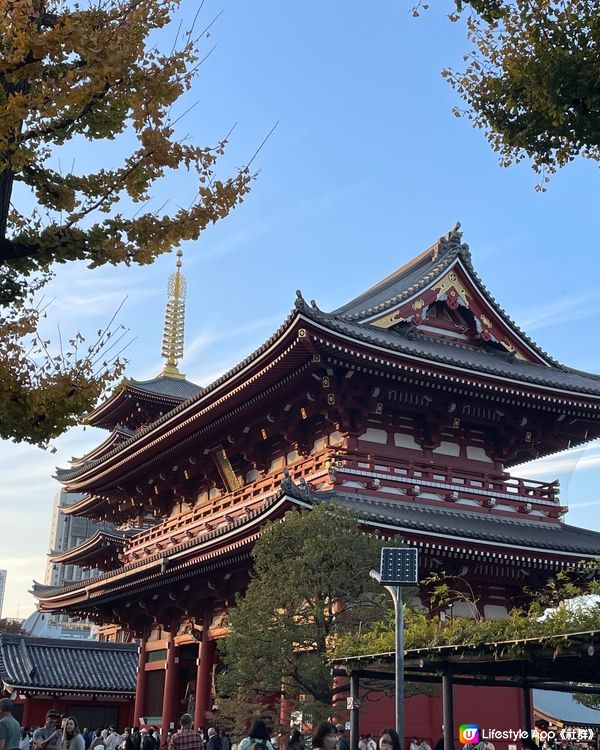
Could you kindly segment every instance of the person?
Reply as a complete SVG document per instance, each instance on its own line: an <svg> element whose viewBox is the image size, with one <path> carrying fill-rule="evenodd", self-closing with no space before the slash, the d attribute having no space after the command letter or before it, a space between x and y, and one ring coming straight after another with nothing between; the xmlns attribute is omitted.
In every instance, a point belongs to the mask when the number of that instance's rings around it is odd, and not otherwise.
<svg viewBox="0 0 600 750"><path fill-rule="evenodd" d="M238 744L238 750L274 750L273 746L269 739L269 733L266 725L264 721L259 719L254 721L250 728L248 735Z"/></svg>
<svg viewBox="0 0 600 750"><path fill-rule="evenodd" d="M419 750L419 743L416 737L412 737L410 745L410 750Z"/></svg>
<svg viewBox="0 0 600 750"><path fill-rule="evenodd" d="M7 698L0 699L0 750L18 750L21 738L21 728L19 723L12 714L12 702Z"/></svg>
<svg viewBox="0 0 600 750"><path fill-rule="evenodd" d="M57 726L61 715L56 709L52 708L47 711L45 719L45 726L36 730L33 735L33 745L35 750L59 750L62 739L62 731Z"/></svg>
<svg viewBox="0 0 600 750"><path fill-rule="evenodd" d="M206 750L222 750L222 741L219 735L218 730L214 727L210 727L208 730L208 742L206 746Z"/></svg>
<svg viewBox="0 0 600 750"><path fill-rule="evenodd" d="M105 738L105 750L115 750L123 742L127 735L130 729L125 729L124 734L118 734L114 727L110 726L106 731L107 731Z"/></svg>
<svg viewBox="0 0 600 750"><path fill-rule="evenodd" d="M432 750L431 747L426 738L423 738L419 746L419 750Z"/></svg>
<svg viewBox="0 0 600 750"><path fill-rule="evenodd" d="M377 750L377 744L370 733L367 733L366 738L366 750ZM420 748L420 750L425 750L424 748ZM428 749L431 750L431 748Z"/></svg>
<svg viewBox="0 0 600 750"><path fill-rule="evenodd" d="M285 750L304 750L303 738L301 732L297 728L293 730L287 743L286 742ZM346 749L349 750L349 747Z"/></svg>
<svg viewBox="0 0 600 750"><path fill-rule="evenodd" d="M94 732L95 736L92 741L89 750L105 750L104 741L102 734L102 730L99 728Z"/></svg>
<svg viewBox="0 0 600 750"><path fill-rule="evenodd" d="M77 720L72 716L64 719L62 725L63 729L62 731L61 750L85 750L85 742L78 726Z"/></svg>
<svg viewBox="0 0 600 750"><path fill-rule="evenodd" d="M222 750L231 750L231 740L229 735L227 732L223 732L221 736L222 748Z"/></svg>
<svg viewBox="0 0 600 750"><path fill-rule="evenodd" d="M156 730L154 726L150 726L147 731L147 736L143 746L143 750L158 750L159 746L158 741L156 735Z"/></svg>
<svg viewBox="0 0 600 750"><path fill-rule="evenodd" d="M140 730L138 727L134 727L131 732L131 739L133 750L141 750L141 741L142 739Z"/></svg>
<svg viewBox="0 0 600 750"><path fill-rule="evenodd" d="M336 750L350 750L350 744L348 736L345 733L345 725L340 723L336 725L337 743Z"/></svg>
<svg viewBox="0 0 600 750"><path fill-rule="evenodd" d="M444 750L444 740L443 735L436 743L434 749L435 750Z"/></svg>
<svg viewBox="0 0 600 750"><path fill-rule="evenodd" d="M179 722L180 726L180 730L172 735L168 743L168 750L203 750L203 742L198 732L192 730L193 718L189 713L184 713L181 717Z"/></svg>
<svg viewBox="0 0 600 750"><path fill-rule="evenodd" d="M389 728L383 730L379 738L378 746L380 750L401 750L399 735L394 729Z"/></svg>
<svg viewBox="0 0 600 750"><path fill-rule="evenodd" d="M19 745L19 750L30 750L31 744L31 736L27 729L28 728L23 727L21 731L21 737Z"/></svg>
<svg viewBox="0 0 600 750"><path fill-rule="evenodd" d="M358 750L367 750L366 742L366 738L363 734L359 736L358 746Z"/></svg>
<svg viewBox="0 0 600 750"><path fill-rule="evenodd" d="M323 721L317 725L312 737L312 744L313 750L333 750L336 748L337 740L336 727L331 722Z"/></svg>

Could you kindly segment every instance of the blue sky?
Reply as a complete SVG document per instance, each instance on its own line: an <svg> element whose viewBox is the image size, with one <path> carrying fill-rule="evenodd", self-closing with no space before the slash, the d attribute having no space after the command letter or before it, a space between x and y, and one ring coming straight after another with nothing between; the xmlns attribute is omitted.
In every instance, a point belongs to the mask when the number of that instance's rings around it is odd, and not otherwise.
<svg viewBox="0 0 600 750"><path fill-rule="evenodd" d="M267 338L292 307L297 287L326 310L337 306L406 262L460 220L478 272L503 307L544 349L569 366L600 372L597 256L599 171L591 162L576 162L554 177L546 194L535 192L536 178L526 164L503 170L482 134L450 112L460 101L439 75L444 65L459 66L468 47L462 26L448 22L443 1L414 20L404 0L328 2L206 0L199 23L204 26L223 10L203 46L206 52L216 44L180 112L197 103L179 124L180 131L203 145L217 141L237 122L221 172L223 177L250 158L276 122L278 126L254 162L260 173L245 204L184 249L184 270L189 283L184 371L194 381L205 385ZM141 379L157 375L162 365L159 356L167 277L174 267L173 255L145 268L104 268L93 272L78 264L60 267L52 286L49 330L93 334L127 296L119 318L136 339L127 350L129 376ZM0 445L3 536L0 566L9 570L5 616L27 615L35 604L27 592L33 578L43 580L53 495L58 486L51 478L54 469L103 440L104 432L77 428L56 441L57 454L8 443ZM561 481L562 501L572 507L566 521L600 530L600 446L593 445L514 470L517 475ZM181 174L156 191L155 208L169 198L168 208L188 204L196 190L192 180ZM117 143L104 148L77 143L62 161L85 168L123 152ZM196 2L182 0L182 16L191 19Z"/></svg>

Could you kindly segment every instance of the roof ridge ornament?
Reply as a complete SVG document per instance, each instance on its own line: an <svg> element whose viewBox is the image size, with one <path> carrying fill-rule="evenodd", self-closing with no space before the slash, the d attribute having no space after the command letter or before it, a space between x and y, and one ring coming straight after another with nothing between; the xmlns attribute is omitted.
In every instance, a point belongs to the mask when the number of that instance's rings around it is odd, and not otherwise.
<svg viewBox="0 0 600 750"><path fill-rule="evenodd" d="M186 377L177 369L178 362L183 358L184 348L185 302L187 290L187 282L181 271L183 253L181 249L177 250L176 272L169 276L168 285L168 300L165 315L161 356L166 360L166 364L159 376L167 376L182 379Z"/></svg>
<svg viewBox="0 0 600 750"><path fill-rule="evenodd" d="M462 249L468 250L468 245L462 244L462 238L461 223L457 221L452 229L451 229L434 244L431 249L431 260L434 262L438 260L440 252L446 252L452 249Z"/></svg>

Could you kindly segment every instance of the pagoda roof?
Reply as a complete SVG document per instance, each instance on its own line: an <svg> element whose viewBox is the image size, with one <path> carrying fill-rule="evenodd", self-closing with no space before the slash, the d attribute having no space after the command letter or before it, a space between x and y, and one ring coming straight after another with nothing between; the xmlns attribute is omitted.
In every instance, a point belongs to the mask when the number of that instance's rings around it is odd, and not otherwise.
<svg viewBox="0 0 600 750"><path fill-rule="evenodd" d="M275 382L295 371L312 356L305 344L327 349L339 359L366 362L371 369L375 366L456 383L505 393L543 401L554 401L564 406L598 410L600 406L600 375L581 371L559 364L523 333L494 300L473 269L470 252L456 227L433 246L389 277L333 312L324 312L312 301L309 305L299 291L293 309L272 336L258 349L204 389L194 386L196 393L94 460L68 469L57 469L56 477L72 491L87 491L111 485L103 479L110 474L130 472L133 454L137 465L154 457L161 446L163 451L186 438L234 401L238 404ZM433 301L450 299L476 309L476 325L485 335L473 339L433 335L415 319L419 310ZM131 381L125 388L136 388L145 385ZM121 390L112 400L126 399ZM185 381L177 380L168 386L178 387ZM542 446L540 456L552 451ZM99 415L105 405L91 413ZM81 510L92 501L82 501Z"/></svg>
<svg viewBox="0 0 600 750"><path fill-rule="evenodd" d="M433 286L437 280L458 264L462 265L484 299L504 323L544 361L549 364L557 364L556 361L523 332L498 303L486 287L473 266L471 253L468 245L462 242L461 224L457 222L456 226L425 251L376 284L332 312L331 316L344 320L365 323L371 322L385 312L393 309Z"/></svg>
<svg viewBox="0 0 600 750"><path fill-rule="evenodd" d="M52 563L73 564L90 567L102 567L110 558L117 561L109 566L114 567L119 565L117 556L122 552L131 534L117 534L100 530L77 546L55 555L49 555Z"/></svg>
<svg viewBox="0 0 600 750"><path fill-rule="evenodd" d="M138 648L136 644L104 643L71 639L55 639L16 635L0 634L0 679L7 690L32 693L75 694L87 693L130 696L135 693Z"/></svg>
<svg viewBox="0 0 600 750"><path fill-rule="evenodd" d="M105 440L86 454L79 458L75 457L71 459L71 466L81 466L103 455L123 441L135 435L134 431L118 423Z"/></svg>
<svg viewBox="0 0 600 750"><path fill-rule="evenodd" d="M290 481L284 481L285 494L300 500L308 500L311 504L323 502L338 502L347 509L353 512L364 522L371 522L380 528L386 527L392 529L397 533L420 534L469 545L475 542L484 542L490 545L506 547L512 551L548 552L575 557L600 557L600 533L560 522L536 521L513 519L498 515L472 512L457 508L439 508L398 499L388 500L377 497L358 494L346 494L337 490L322 492L312 491L308 485L299 486Z"/></svg>
<svg viewBox="0 0 600 750"><path fill-rule="evenodd" d="M123 428L119 423L131 410L131 398L161 408L163 412L168 411L177 405L195 396L202 391L201 387L180 376L162 374L152 379L143 381L128 378L120 384L106 400L102 402L83 419L85 423L104 428L114 428L118 425Z"/></svg>
<svg viewBox="0 0 600 750"><path fill-rule="evenodd" d="M507 517L458 509L435 508L396 498L392 500L340 491L315 491L307 483L296 484L289 478L285 478L277 492L266 495L255 510L236 517L210 531L196 534L182 542L90 579L58 587L34 583L32 592L44 605L44 610L60 609L67 606L86 610L97 602L111 597L112 590L122 597L133 589L155 590L158 582L172 576L174 581L205 571L221 569L229 556L243 552L256 540L265 522L282 516L286 510L297 506L309 508L319 503L338 503L357 515L362 524L399 534L409 543L429 549L460 549L463 553L513 563L548 567L568 565L600 556L600 533L565 524L560 521L513 519Z"/></svg>
<svg viewBox="0 0 600 750"><path fill-rule="evenodd" d="M574 394L600 395L600 375L582 371L562 365L546 366L516 358L509 352L430 337L415 329L397 330L391 331L345 320L332 313L326 313L315 307L309 307L304 300L299 300L298 308L316 322L322 323L331 330L386 350L397 352L435 364L450 365L466 373L484 373L504 378L516 382L544 386Z"/></svg>

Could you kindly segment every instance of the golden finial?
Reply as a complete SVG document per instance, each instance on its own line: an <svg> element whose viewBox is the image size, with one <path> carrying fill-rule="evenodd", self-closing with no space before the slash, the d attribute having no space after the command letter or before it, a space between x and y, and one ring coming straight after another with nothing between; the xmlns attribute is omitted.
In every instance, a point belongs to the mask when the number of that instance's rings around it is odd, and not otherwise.
<svg viewBox="0 0 600 750"><path fill-rule="evenodd" d="M187 286L186 281L181 271L183 253L180 248L177 252L176 272L170 275L168 283L168 298L165 317L162 348L162 357L166 359L166 364L161 374L173 377L184 378L185 376L178 371L177 364L183 357L185 312L185 301Z"/></svg>

